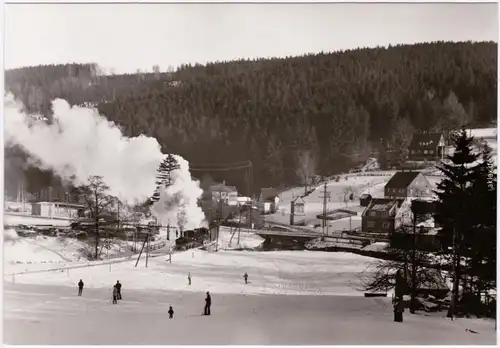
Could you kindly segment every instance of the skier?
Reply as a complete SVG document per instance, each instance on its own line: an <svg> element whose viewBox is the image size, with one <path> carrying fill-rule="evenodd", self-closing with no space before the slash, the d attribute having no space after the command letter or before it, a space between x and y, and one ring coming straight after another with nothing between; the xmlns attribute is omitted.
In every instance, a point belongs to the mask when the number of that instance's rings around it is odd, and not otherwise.
<svg viewBox="0 0 500 348"><path fill-rule="evenodd" d="M403 322L404 304L403 298L401 297L396 297L393 304L394 308L394 321L397 322Z"/></svg>
<svg viewBox="0 0 500 348"><path fill-rule="evenodd" d="M188 285L191 285L191 276L189 271L188 276Z"/></svg>
<svg viewBox="0 0 500 348"><path fill-rule="evenodd" d="M121 289L122 285L118 280L116 284L117 285L115 285L117 289L117 300L121 300L122 298L121 293Z"/></svg>
<svg viewBox="0 0 500 348"><path fill-rule="evenodd" d="M114 285L113 290L113 302L111 303L116 304L117 304L118 290L116 285Z"/></svg>
<svg viewBox="0 0 500 348"><path fill-rule="evenodd" d="M169 308L168 315L169 313L169 319L173 319L174 311L171 305Z"/></svg>
<svg viewBox="0 0 500 348"><path fill-rule="evenodd" d="M82 280L81 278L78 284L78 296L81 296L82 294L83 289L84 285L83 281Z"/></svg>
<svg viewBox="0 0 500 348"><path fill-rule="evenodd" d="M205 301L206 302L204 310L204 315L209 315L211 314L210 310L211 304L211 297L209 291L207 291L206 294L207 295Z"/></svg>
<svg viewBox="0 0 500 348"><path fill-rule="evenodd" d="M248 275L245 271L245 273L243 277L245 281L245 284L248 284Z"/></svg>

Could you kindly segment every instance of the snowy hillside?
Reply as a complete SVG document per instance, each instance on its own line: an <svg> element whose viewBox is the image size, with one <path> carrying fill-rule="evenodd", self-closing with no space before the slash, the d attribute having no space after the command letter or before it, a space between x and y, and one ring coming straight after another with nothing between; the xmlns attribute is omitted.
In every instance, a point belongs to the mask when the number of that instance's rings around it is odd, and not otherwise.
<svg viewBox="0 0 500 348"><path fill-rule="evenodd" d="M327 204L327 210L346 208L360 213L364 210L359 205L359 196L365 193L369 193L375 196L383 195L383 187L390 177L395 171L386 171L382 172L374 172L370 175L354 174L341 175L339 182L332 180L327 183L327 189L330 193L330 198ZM303 188L295 188L287 191L280 194L281 200L278 210L275 214L266 215L265 219L268 221L289 224L290 203L294 198L303 193ZM323 210L323 194L324 186L320 185L311 194L304 198L305 206L305 216L296 216L296 221L303 220L309 221L316 219L316 215L321 214ZM355 201L344 203L344 197L349 195L352 191ZM350 219L343 219L344 223ZM337 222L330 222L333 225ZM339 226L334 229L341 229Z"/></svg>
<svg viewBox="0 0 500 348"><path fill-rule="evenodd" d="M54 237L39 235L35 237L19 237L14 229L6 229L4 233L3 258L4 262L4 273L9 274L21 272L45 270L69 266L84 265L97 262L95 261L89 262L87 258L88 254L93 252L94 246L74 238L66 237ZM103 260L112 259L134 255L131 249L133 242L119 241L111 241L109 244L110 248L103 248L102 255ZM151 244L160 243L163 241L156 241Z"/></svg>

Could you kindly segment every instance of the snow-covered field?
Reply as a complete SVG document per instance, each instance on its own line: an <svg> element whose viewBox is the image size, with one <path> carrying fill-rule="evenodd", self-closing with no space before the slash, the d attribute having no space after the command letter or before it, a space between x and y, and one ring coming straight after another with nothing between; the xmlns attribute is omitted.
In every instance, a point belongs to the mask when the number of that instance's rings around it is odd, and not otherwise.
<svg viewBox="0 0 500 348"><path fill-rule="evenodd" d="M168 262L168 256L151 258L146 269L143 261L135 268L135 259L110 266L105 265L88 268L75 268L65 272L57 271L16 275L13 279L6 276L5 280L12 283L57 285L62 286L74 286L82 278L89 288L109 288L117 278L129 289L144 289L153 290L203 292L209 290L219 293L256 294L330 294L359 296L359 273L364 270L371 258L347 253L322 253L303 251L295 252L289 251L275 252L228 251L210 252L191 250L172 255L172 263ZM244 285L242 276L246 271L249 275L250 284ZM192 285L188 285L187 280L188 272L192 277Z"/></svg>
<svg viewBox="0 0 500 348"><path fill-rule="evenodd" d="M164 256L150 258L147 269L143 258L136 269L135 259L117 264L4 277L4 341L8 344L84 344L88 345L113 344L307 344L495 344L494 323L484 320L446 320L443 313L438 317L405 314L405 323L393 323L390 298L365 298L359 290L360 280L359 275L373 259L353 254L298 251L262 252L223 250L216 252L191 250L172 255L172 263ZM124 299L117 305L111 305L111 289L116 280L120 280ZM208 289L212 295L212 317L200 317L204 301L204 293ZM241 232L239 245L256 246L262 241L258 236ZM82 297L76 296L76 283L82 278L86 285ZM223 231L218 238L223 249L230 239L230 233ZM174 320L167 320L168 305L173 305L176 314ZM249 284L244 284L243 275L246 271L249 275ZM191 272L192 284L188 285L187 274ZM479 334L468 333L464 328L470 328Z"/></svg>
<svg viewBox="0 0 500 348"><path fill-rule="evenodd" d="M390 298L370 298L347 296L295 296L224 294L212 290L212 315L208 317L201 316L204 304L204 293L194 293L179 291L132 290L125 282L122 290L123 300L116 305L111 304L111 289L84 289L82 297L76 296L76 288L33 285L14 285L5 283L4 288L4 344L67 345L181 345L339 345L392 345L445 344L458 345L495 344L495 330L493 321L458 319L451 321L441 314L431 316L404 314L404 323L394 323ZM167 311L170 305L174 307L175 315L173 320L168 319ZM117 280L112 277L110 285ZM471 328L475 333L466 331Z"/></svg>

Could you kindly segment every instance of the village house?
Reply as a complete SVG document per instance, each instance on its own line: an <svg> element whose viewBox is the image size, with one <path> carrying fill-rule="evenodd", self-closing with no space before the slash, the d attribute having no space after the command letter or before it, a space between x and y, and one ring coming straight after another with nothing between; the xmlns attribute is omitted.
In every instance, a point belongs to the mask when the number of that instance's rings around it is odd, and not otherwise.
<svg viewBox="0 0 500 348"><path fill-rule="evenodd" d="M397 218L399 211L402 206L404 201L403 199L387 198L373 198L362 214L362 227L361 229L363 233L383 234L389 236L398 228L401 220Z"/></svg>
<svg viewBox="0 0 500 348"><path fill-rule="evenodd" d="M444 154L445 146L444 136L440 133L419 133L413 135L412 140L409 146L409 157L408 157L410 161L436 161L442 158Z"/></svg>
<svg viewBox="0 0 500 348"><path fill-rule="evenodd" d="M238 205L238 193L237 189L233 186L227 186L225 182L213 185L209 186L209 196L212 201L218 202L222 201L224 204L231 205Z"/></svg>
<svg viewBox="0 0 500 348"><path fill-rule="evenodd" d="M264 208L264 212L268 212L275 213L278 208L280 200L278 192L275 188L262 188L259 197L259 202Z"/></svg>
<svg viewBox="0 0 500 348"><path fill-rule="evenodd" d="M79 211L83 210L85 206L81 205L61 202L38 202L36 203L32 203L32 215L36 216L52 218L73 219L77 218L79 215Z"/></svg>
<svg viewBox="0 0 500 348"><path fill-rule="evenodd" d="M404 199L408 197L427 197L432 195L432 186L425 176L421 172L413 171L401 171L395 173L387 183L384 188L384 196L387 198L397 198Z"/></svg>

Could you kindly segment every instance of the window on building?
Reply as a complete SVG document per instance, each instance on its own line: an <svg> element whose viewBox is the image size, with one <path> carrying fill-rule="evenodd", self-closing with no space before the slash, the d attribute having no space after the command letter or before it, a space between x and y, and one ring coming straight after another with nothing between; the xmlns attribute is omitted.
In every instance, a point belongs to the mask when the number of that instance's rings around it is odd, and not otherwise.
<svg viewBox="0 0 500 348"><path fill-rule="evenodd" d="M424 154L428 154L428 150L424 150Z"/></svg>
<svg viewBox="0 0 500 348"><path fill-rule="evenodd" d="M373 221L368 221L367 223L367 227L370 228L374 228L375 226L375 222Z"/></svg>
<svg viewBox="0 0 500 348"><path fill-rule="evenodd" d="M374 211L370 211L369 214L369 216L374 217L378 216L376 215L378 214Z"/></svg>
<svg viewBox="0 0 500 348"><path fill-rule="evenodd" d="M383 222L383 228L386 229L390 228L390 222Z"/></svg>
<svg viewBox="0 0 500 348"><path fill-rule="evenodd" d="M400 188L399 191L400 193L404 193L405 191L405 189L404 188Z"/></svg>
<svg viewBox="0 0 500 348"><path fill-rule="evenodd" d="M429 154L433 155L435 152L434 150L429 150Z"/></svg>

